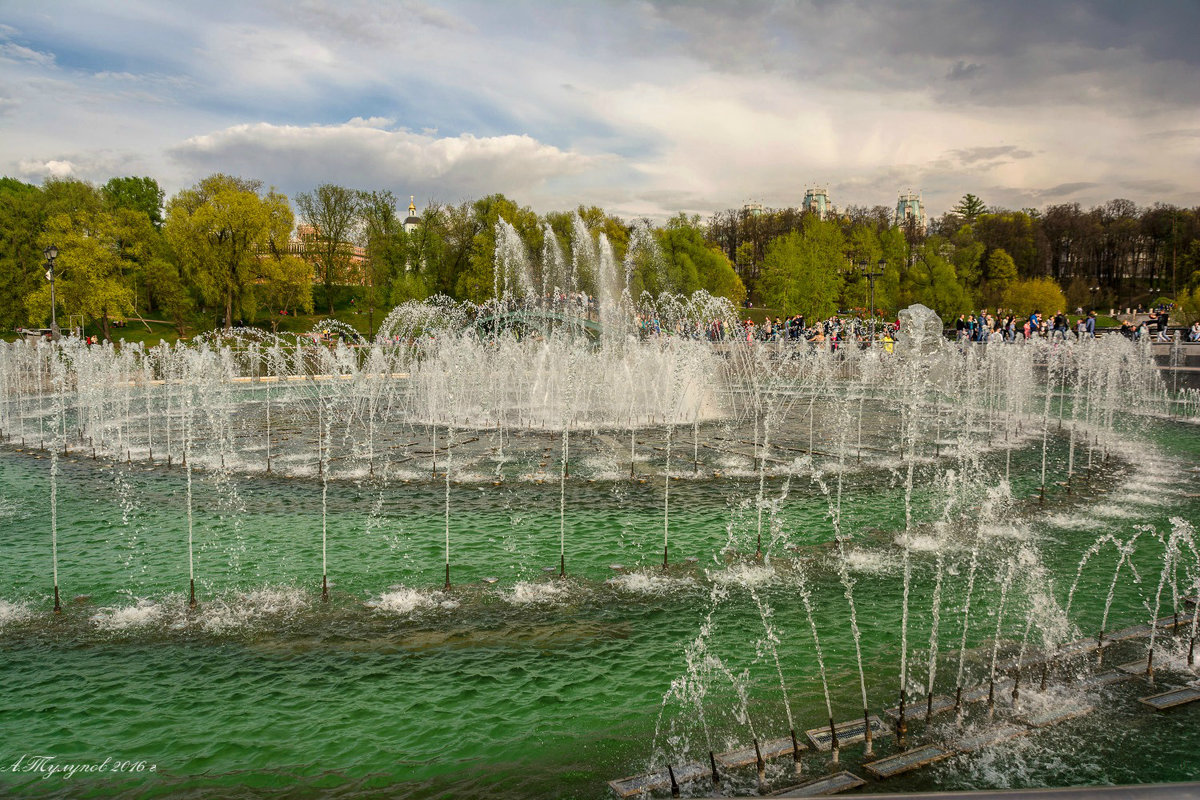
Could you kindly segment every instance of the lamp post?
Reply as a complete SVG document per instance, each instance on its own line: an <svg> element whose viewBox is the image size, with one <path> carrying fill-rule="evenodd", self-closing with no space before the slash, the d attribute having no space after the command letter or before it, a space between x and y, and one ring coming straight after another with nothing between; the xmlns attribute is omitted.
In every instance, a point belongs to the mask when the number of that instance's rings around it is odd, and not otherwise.
<svg viewBox="0 0 1200 800"><path fill-rule="evenodd" d="M56 304L54 274L55 262L59 252L55 244L50 244L44 251L44 255L47 261L47 268L46 276L50 283L51 293L51 332L52 340L57 341L60 337L60 332L56 320Z"/></svg>
<svg viewBox="0 0 1200 800"><path fill-rule="evenodd" d="M870 264L865 261L859 263L858 267L863 276L869 281L870 325L870 338L871 346L875 345L875 307L874 303L875 291L875 282L877 278L882 276L886 267L886 260L882 258L876 263L877 270L872 270Z"/></svg>

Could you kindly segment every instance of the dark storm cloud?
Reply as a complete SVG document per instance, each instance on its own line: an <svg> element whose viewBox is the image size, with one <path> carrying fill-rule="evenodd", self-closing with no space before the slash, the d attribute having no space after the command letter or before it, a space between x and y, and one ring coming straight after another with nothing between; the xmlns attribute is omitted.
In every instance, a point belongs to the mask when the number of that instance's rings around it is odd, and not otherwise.
<svg viewBox="0 0 1200 800"><path fill-rule="evenodd" d="M950 69L946 75L946 79L951 81L964 80L969 79L977 75L983 69L982 65L975 63L968 63L962 60L958 60Z"/></svg>
<svg viewBox="0 0 1200 800"><path fill-rule="evenodd" d="M1086 190L1099 187L1100 184L1093 182L1072 182L1070 183L1065 183L1046 189L1034 192L1033 195L1044 200L1051 200L1056 198L1060 198Z"/></svg>
<svg viewBox="0 0 1200 800"><path fill-rule="evenodd" d="M1001 160L1008 161L1008 160L1032 158L1034 154L1027 150L1021 149L1015 146L1004 145L1000 146L985 146L954 150L953 154L962 165L971 165L983 162L995 162Z"/></svg>
<svg viewBox="0 0 1200 800"><path fill-rule="evenodd" d="M0 30L0 171L23 176L72 175L101 181L114 174L154 174L172 191L216 170L255 175L292 192L326 181L458 199L502 191L541 210L597 203L620 215L665 218L682 209L702 213L755 198L774 206L795 205L811 182L830 185L837 205L893 205L898 191L922 191L934 215L970 190L990 203L1018 207L1061 198L1095 204L1119 192L1139 202L1200 203L1191 175L1200 169L1200 69L1191 38L1200 25L1200 3L1012 2L909 0L663 2L628 0L588 3L389 0L214 0L202 7L145 0L56 0L54 16L44 13L44 0L9 0Z"/></svg>
<svg viewBox="0 0 1200 800"><path fill-rule="evenodd" d="M1140 107L1172 102L1200 100L1200 87L1193 78L1200 54L1193 37L1200 28L1200 3L1057 2L1041 4L972 0L965 2L822 3L809 1L767 4L745 2L704 5L668 1L654 6L656 13L690 35L679 47L719 69L735 71L771 70L800 79L817 77L848 90L927 90L943 101L1005 106L1027 103L1120 101Z"/></svg>

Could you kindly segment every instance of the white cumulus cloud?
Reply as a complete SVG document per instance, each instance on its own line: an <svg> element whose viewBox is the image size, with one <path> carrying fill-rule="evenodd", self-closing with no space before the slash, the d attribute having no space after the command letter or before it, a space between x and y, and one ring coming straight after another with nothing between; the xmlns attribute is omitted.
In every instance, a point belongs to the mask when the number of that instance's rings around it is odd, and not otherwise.
<svg viewBox="0 0 1200 800"><path fill-rule="evenodd" d="M526 135L477 136L467 133L456 136L441 136L390 127L388 119L355 119L343 124L299 126L262 123L236 125L212 133L191 137L170 150L170 156L198 177L216 170L260 179L289 191L304 190L327 181L360 188L382 188L448 201L473 198L500 191L528 203L546 182L586 172L602 164L605 158L564 150Z"/></svg>

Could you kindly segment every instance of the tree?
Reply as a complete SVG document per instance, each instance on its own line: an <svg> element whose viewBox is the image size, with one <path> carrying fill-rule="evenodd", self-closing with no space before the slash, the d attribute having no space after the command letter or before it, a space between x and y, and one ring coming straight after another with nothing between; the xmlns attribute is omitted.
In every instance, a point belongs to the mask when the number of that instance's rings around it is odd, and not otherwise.
<svg viewBox="0 0 1200 800"><path fill-rule="evenodd" d="M993 304L998 303L1009 287L1018 277L1015 263L1005 250L997 248L989 253L985 263L985 273L987 281L987 293L989 302Z"/></svg>
<svg viewBox="0 0 1200 800"><path fill-rule="evenodd" d="M661 268L664 274L659 275L654 288L647 286L648 280L645 272L640 276L642 287L655 291L671 291L686 295L703 290L713 295L727 298L737 306L746 299L746 289L730 261L720 249L706 242L696 220L680 214L669 221L666 227L658 231L656 236L662 255Z"/></svg>
<svg viewBox="0 0 1200 800"><path fill-rule="evenodd" d="M966 311L968 307L968 296L958 279L953 264L945 257L951 249L944 238L935 236L928 239L918 250L909 274L915 300L934 310L944 319L948 319Z"/></svg>
<svg viewBox="0 0 1200 800"><path fill-rule="evenodd" d="M497 275L495 271L496 225L501 220L513 225L525 245L540 250L542 233L535 213L527 207L521 207L501 194L494 194L476 201L469 209L471 220L462 230L472 232L470 240L457 243L458 247L465 247L465 254L460 254L457 260L465 263L466 269L459 273L455 288L458 297L479 303L496 296L497 287L502 295L506 284L511 285L514 280L519 284L520 278L515 275Z"/></svg>
<svg viewBox="0 0 1200 800"><path fill-rule="evenodd" d="M40 241L43 247L53 243L59 250L55 271L55 299L66 314L85 317L100 327L106 340L111 340L110 319L120 321L134 310L134 294L122 271L123 264L118 242L117 225L112 214L103 209L97 190L88 184L75 181L73 186L61 187L60 198L70 198L71 202L58 207L71 209L57 213L47 219ZM49 307L51 290L48 283L28 296L26 302L31 317L43 315Z"/></svg>
<svg viewBox="0 0 1200 800"><path fill-rule="evenodd" d="M1058 284L1048 277L1014 281L1001 298L1002 305L1021 317L1036 311L1046 314L1052 314L1067 307L1065 298Z"/></svg>
<svg viewBox="0 0 1200 800"><path fill-rule="evenodd" d="M0 182L0 328L11 329L32 319L41 319L42 311L31 315L25 299L38 288L43 281L44 259L39 242L39 235L43 224L45 201L44 193L39 187L4 177Z"/></svg>
<svg viewBox="0 0 1200 800"><path fill-rule="evenodd" d="M322 279L329 315L334 313L333 284L346 282L353 257L353 240L356 226L359 221L361 196L358 192L332 184L322 184L311 193L301 193L296 196L297 207L308 228L301 236L307 253L313 260Z"/></svg>
<svg viewBox="0 0 1200 800"><path fill-rule="evenodd" d="M129 177L119 178L113 177L101 189L101 193L107 205L112 209L128 209L143 214L156 229L161 229L163 222L162 209L164 194L157 181L149 177Z"/></svg>
<svg viewBox="0 0 1200 800"><path fill-rule="evenodd" d="M194 309L193 299L180 274L178 267L171 260L164 258L154 258L147 263L144 274L147 283L153 290L156 306L169 317L180 337L185 335L185 324L189 316Z"/></svg>
<svg viewBox="0 0 1200 800"><path fill-rule="evenodd" d="M1022 277L1031 277L1038 273L1038 258L1036 242L1035 222L1032 218L1021 212L1001 211L980 215L973 226L975 239L990 250L1003 249L1014 261L1018 275Z"/></svg>
<svg viewBox="0 0 1200 800"><path fill-rule="evenodd" d="M974 222L976 218L985 212L986 208L982 200L978 197L970 193L966 193L962 198L959 203L953 210L966 220L969 224Z"/></svg>
<svg viewBox="0 0 1200 800"><path fill-rule="evenodd" d="M986 246L975 239L973 228L968 225L962 225L949 236L953 250L950 259L960 281L968 292L972 294L980 288L984 277L983 259L986 252Z"/></svg>
<svg viewBox="0 0 1200 800"><path fill-rule="evenodd" d="M259 263L260 287L263 302L273 309L278 308L285 313L294 309L308 313L313 312L312 271L310 264L302 258L291 254L273 253L269 256L262 258ZM271 314L272 331L277 331L278 315Z"/></svg>
<svg viewBox="0 0 1200 800"><path fill-rule="evenodd" d="M293 224L293 216L286 197L273 191L261 196L261 182L216 173L178 194L168 204L164 231L182 266L183 275L194 282L205 301L223 305L225 330L232 326L235 314L252 316L257 306L256 288L260 279L267 278L262 267L263 258L282 253Z"/></svg>
<svg viewBox="0 0 1200 800"><path fill-rule="evenodd" d="M362 232L365 258L363 266L364 272L364 299L367 306L369 338L374 338L374 313L377 306L389 296L392 282L398 268L402 272L404 268L404 231L396 215L397 198L389 191L359 192L360 228Z"/></svg>
<svg viewBox="0 0 1200 800"><path fill-rule="evenodd" d="M805 219L802 231L790 233L773 241L768 248L763 263L761 279L763 303L770 307L780 308L788 314L798 312L810 318L822 318L830 316L837 311L837 303L843 280L841 272L845 259L843 235L835 223L822 221L810 216Z"/></svg>

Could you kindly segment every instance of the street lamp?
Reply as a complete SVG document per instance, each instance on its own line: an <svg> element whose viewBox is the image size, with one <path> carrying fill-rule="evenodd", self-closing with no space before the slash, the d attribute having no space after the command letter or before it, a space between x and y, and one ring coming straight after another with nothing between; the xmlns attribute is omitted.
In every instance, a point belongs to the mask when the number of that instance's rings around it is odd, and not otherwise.
<svg viewBox="0 0 1200 800"><path fill-rule="evenodd" d="M51 335L53 340L56 341L60 338L60 332L56 320L56 305L54 275L55 262L59 253L57 246L51 243L44 251L44 255L47 261L47 268L46 276L50 283L51 293Z"/></svg>
<svg viewBox="0 0 1200 800"><path fill-rule="evenodd" d="M872 271L868 262L864 261L859 263L858 267L863 276L869 281L870 342L874 347L875 339L875 307L874 303L875 291L875 280L883 275L887 263L885 259L881 258L877 263L877 270Z"/></svg>

